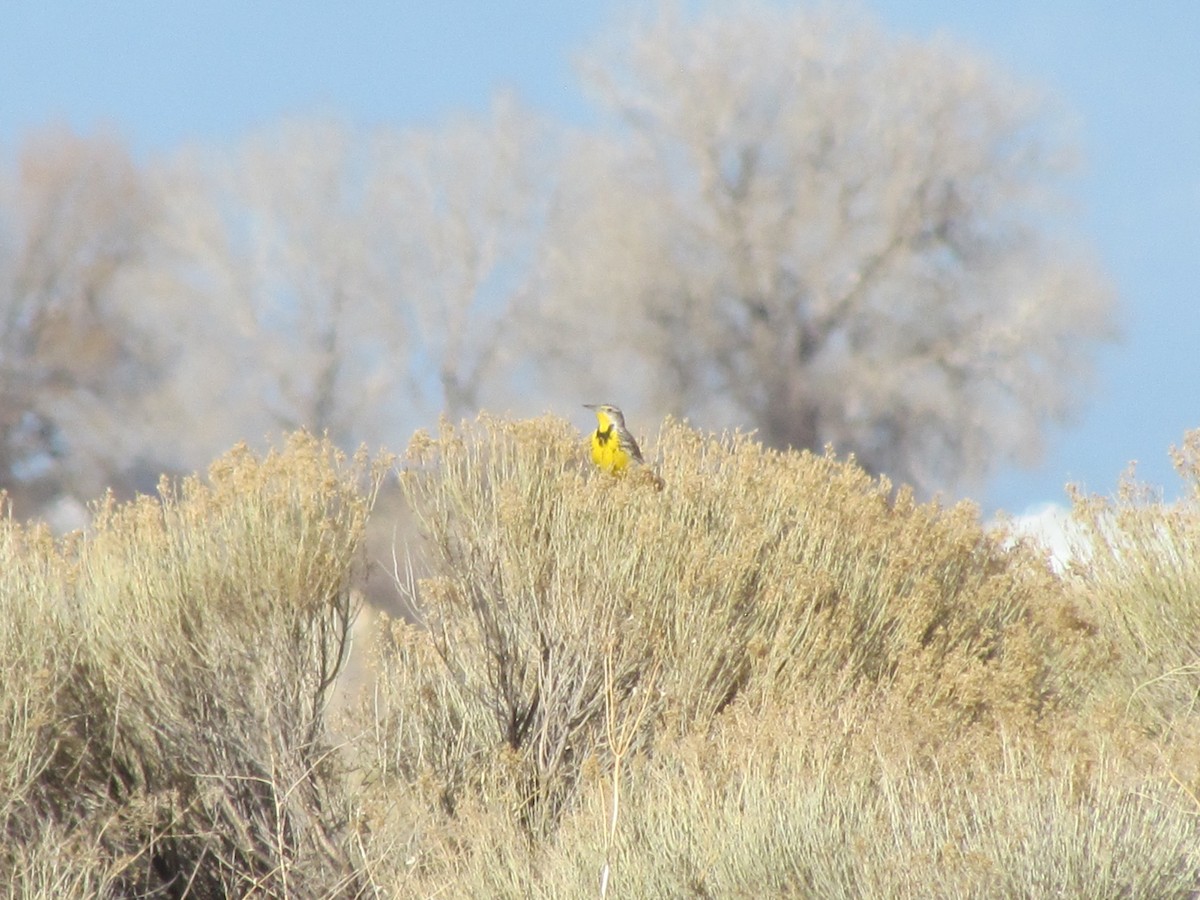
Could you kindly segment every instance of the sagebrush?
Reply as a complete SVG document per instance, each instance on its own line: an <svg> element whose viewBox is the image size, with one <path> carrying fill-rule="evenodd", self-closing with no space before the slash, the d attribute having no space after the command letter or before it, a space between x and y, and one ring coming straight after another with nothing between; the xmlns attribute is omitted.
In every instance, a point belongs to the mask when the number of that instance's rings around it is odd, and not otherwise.
<svg viewBox="0 0 1200 900"><path fill-rule="evenodd" d="M644 447L666 486L599 473L587 463L580 433L556 417L516 422L486 417L414 439L392 484L389 457L343 459L325 442L301 434L265 458L237 448L207 473L128 504L98 503L88 532L66 538L7 520L0 527L0 644L9 672L0 690L2 877L15 897L110 896L796 896L1194 896L1200 870L1192 612L1198 491L1170 506L1132 487L1118 499L1078 498L1082 545L1074 567L1059 576L1035 548L984 528L971 504L930 505L834 456L767 451L746 434L708 435L671 420ZM351 638L367 520L379 489L402 492L418 532L399 534L387 565L408 620L381 619L368 678L335 715L329 704ZM1182 473L1196 485L1197 436L1178 451Z"/></svg>

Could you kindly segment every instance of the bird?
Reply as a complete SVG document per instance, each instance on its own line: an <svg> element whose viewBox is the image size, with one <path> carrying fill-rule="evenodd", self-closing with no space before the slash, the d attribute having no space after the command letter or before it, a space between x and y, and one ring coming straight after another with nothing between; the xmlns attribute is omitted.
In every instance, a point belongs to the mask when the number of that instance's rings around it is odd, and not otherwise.
<svg viewBox="0 0 1200 900"><path fill-rule="evenodd" d="M665 486L664 480L644 460L638 444L626 426L622 410L611 404L585 404L585 408L593 410L598 418L598 427L592 434L590 440L591 458L597 467L613 475L624 475L627 471L653 486L654 490L661 492Z"/></svg>
<svg viewBox="0 0 1200 900"><path fill-rule="evenodd" d="M615 475L623 473L630 465L645 465L641 451L636 441L626 426L623 413L618 407L610 404L584 404L585 408L593 410L598 420L598 428L590 435L591 459L598 468Z"/></svg>

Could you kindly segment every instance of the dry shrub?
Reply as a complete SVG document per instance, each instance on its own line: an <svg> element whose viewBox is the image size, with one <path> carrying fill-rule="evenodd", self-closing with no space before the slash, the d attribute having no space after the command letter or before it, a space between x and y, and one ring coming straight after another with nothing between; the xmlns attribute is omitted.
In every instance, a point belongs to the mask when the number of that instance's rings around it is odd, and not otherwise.
<svg viewBox="0 0 1200 900"><path fill-rule="evenodd" d="M0 685L0 818L4 836L0 850L0 875L8 875L16 895L29 897L86 896L104 880L104 863L87 854L84 842L70 840L65 827L85 813L85 802L77 789L80 779L79 760L84 751L81 735L70 726L71 716L80 713L73 679L80 657L81 630L64 609L72 590L72 549L57 542L44 526L25 528L6 518L0 520L0 656L4 661L4 676Z"/></svg>
<svg viewBox="0 0 1200 900"><path fill-rule="evenodd" d="M535 898L640 897L1027 897L1195 896L1200 861L1193 806L1165 773L1150 774L1139 755L1100 739L1053 742L1038 735L972 729L959 740L930 747L907 710L889 707L867 692L835 704L810 696L781 706L736 702L702 732L662 739L615 774L596 760L585 760L576 800L564 813L554 834L533 843L515 827L511 811L518 792L500 787L463 801L454 817L407 818L405 852L392 854L384 882L410 896ZM388 793L413 803L421 791L398 783Z"/></svg>
<svg viewBox="0 0 1200 900"><path fill-rule="evenodd" d="M126 870L136 862L137 853L126 857L115 856L99 845L95 831L75 823L62 826L49 820L42 822L40 829L18 841L10 840L6 845L0 861L0 874L4 879L4 896L29 900L93 900L98 897L122 896Z"/></svg>
<svg viewBox="0 0 1200 900"><path fill-rule="evenodd" d="M660 493L646 480L607 477L583 464L578 432L559 418L514 422L486 419L413 440L400 481L428 538L421 549L428 576L409 588L422 621L393 628L370 713L376 736L372 770L396 790L461 818L463 806L505 807L534 842L548 838L571 810L590 766L607 778L667 740L706 731L734 703L754 708L814 697L826 706L852 697L881 696L918 724L925 743L948 742L977 727L1034 724L1079 688L1071 666L1086 654L1090 637L1049 569L1021 547L1007 550L980 528L974 508L925 505L831 456L768 451L744 435L707 436L668 420L656 441L666 488ZM449 855L432 818L424 842L406 830L412 863L443 887L465 849Z"/></svg>
<svg viewBox="0 0 1200 900"><path fill-rule="evenodd" d="M668 421L655 446L666 485L603 475L584 463L578 432L557 418L511 423L486 418L414 440L400 480L426 538L411 549L425 572L398 572L414 622L385 622L372 691L340 730L351 746L334 747L326 709L354 613L350 585L365 521L385 472L362 457L349 466L325 443L301 436L265 460L236 449L200 480L163 486L161 500L99 507L91 534L58 542L41 530L0 522L0 645L10 669L0 689L0 802L4 831L0 874L15 896L664 896L1194 896L1198 885L1195 692L1177 688L1195 662L1191 612L1196 497L1176 506L1081 501L1095 533L1091 562L1061 580L1033 553L983 532L972 507L924 505L830 456L766 451L744 435L708 436Z"/></svg>
<svg viewBox="0 0 1200 900"><path fill-rule="evenodd" d="M1172 504L1163 501L1160 493L1136 481L1131 471L1123 478L1116 498L1076 495L1073 514L1081 535L1070 580L1087 615L1096 622L1110 646L1111 661L1091 698L1095 716L1110 716L1116 728L1135 729L1151 737L1160 763L1191 791L1200 812L1200 643L1200 429L1187 434L1181 446L1171 449L1176 468L1186 487L1185 495Z"/></svg>
<svg viewBox="0 0 1200 900"><path fill-rule="evenodd" d="M613 842L595 825L612 814L611 791L606 779L591 780L546 853L527 896L594 897L602 860L610 860L612 896L785 897L1193 897L1200 858L1192 809L1167 777L1145 775L1133 760L1102 744L1065 748L1003 731L916 752L908 718L876 709L858 699L838 706L816 701L763 709L740 704L706 733L671 742L629 769L622 794L621 821Z"/></svg>
<svg viewBox="0 0 1200 900"><path fill-rule="evenodd" d="M352 891L359 877L345 846L345 804L324 727L324 707L342 662L353 611L349 587L364 523L385 469L360 456L350 466L325 442L299 434L281 451L260 459L240 447L213 465L206 484L195 478L160 486L160 498L99 507L89 535L64 546L7 522L11 569L4 568L6 615L20 622L22 604L46 614L46 624L26 628L26 694L34 694L39 678L50 682L26 720L26 735L40 722L49 736L26 738L20 769L9 766L6 778L26 781L16 808L33 799L69 832L86 836L98 854L99 872L118 894L167 890L171 895L323 895ZM10 808L5 831L18 847L32 837L28 823ZM37 860L21 850L7 862L20 872L35 873ZM23 697L9 683L3 697L11 707Z"/></svg>

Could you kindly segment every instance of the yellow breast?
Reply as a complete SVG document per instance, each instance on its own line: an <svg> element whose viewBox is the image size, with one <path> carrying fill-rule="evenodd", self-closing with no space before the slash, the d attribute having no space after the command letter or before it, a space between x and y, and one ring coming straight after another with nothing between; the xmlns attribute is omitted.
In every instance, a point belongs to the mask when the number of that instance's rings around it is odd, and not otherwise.
<svg viewBox="0 0 1200 900"><path fill-rule="evenodd" d="M614 426L611 422L607 422L607 428L603 425L592 434L591 441L591 456L593 461L599 468L614 474L621 472L629 464L630 458L628 453L621 445L620 439Z"/></svg>

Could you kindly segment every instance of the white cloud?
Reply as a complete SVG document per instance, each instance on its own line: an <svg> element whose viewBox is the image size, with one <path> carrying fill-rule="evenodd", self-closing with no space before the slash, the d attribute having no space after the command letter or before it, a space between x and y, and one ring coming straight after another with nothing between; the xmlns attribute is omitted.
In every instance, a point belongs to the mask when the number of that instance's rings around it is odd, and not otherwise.
<svg viewBox="0 0 1200 900"><path fill-rule="evenodd" d="M994 526L1005 528L1014 539L1029 538L1045 549L1053 571L1062 574L1071 562L1085 560L1088 556L1086 540L1078 524L1071 520L1070 509L1055 503L1045 503L1029 507L1020 515L993 523Z"/></svg>

